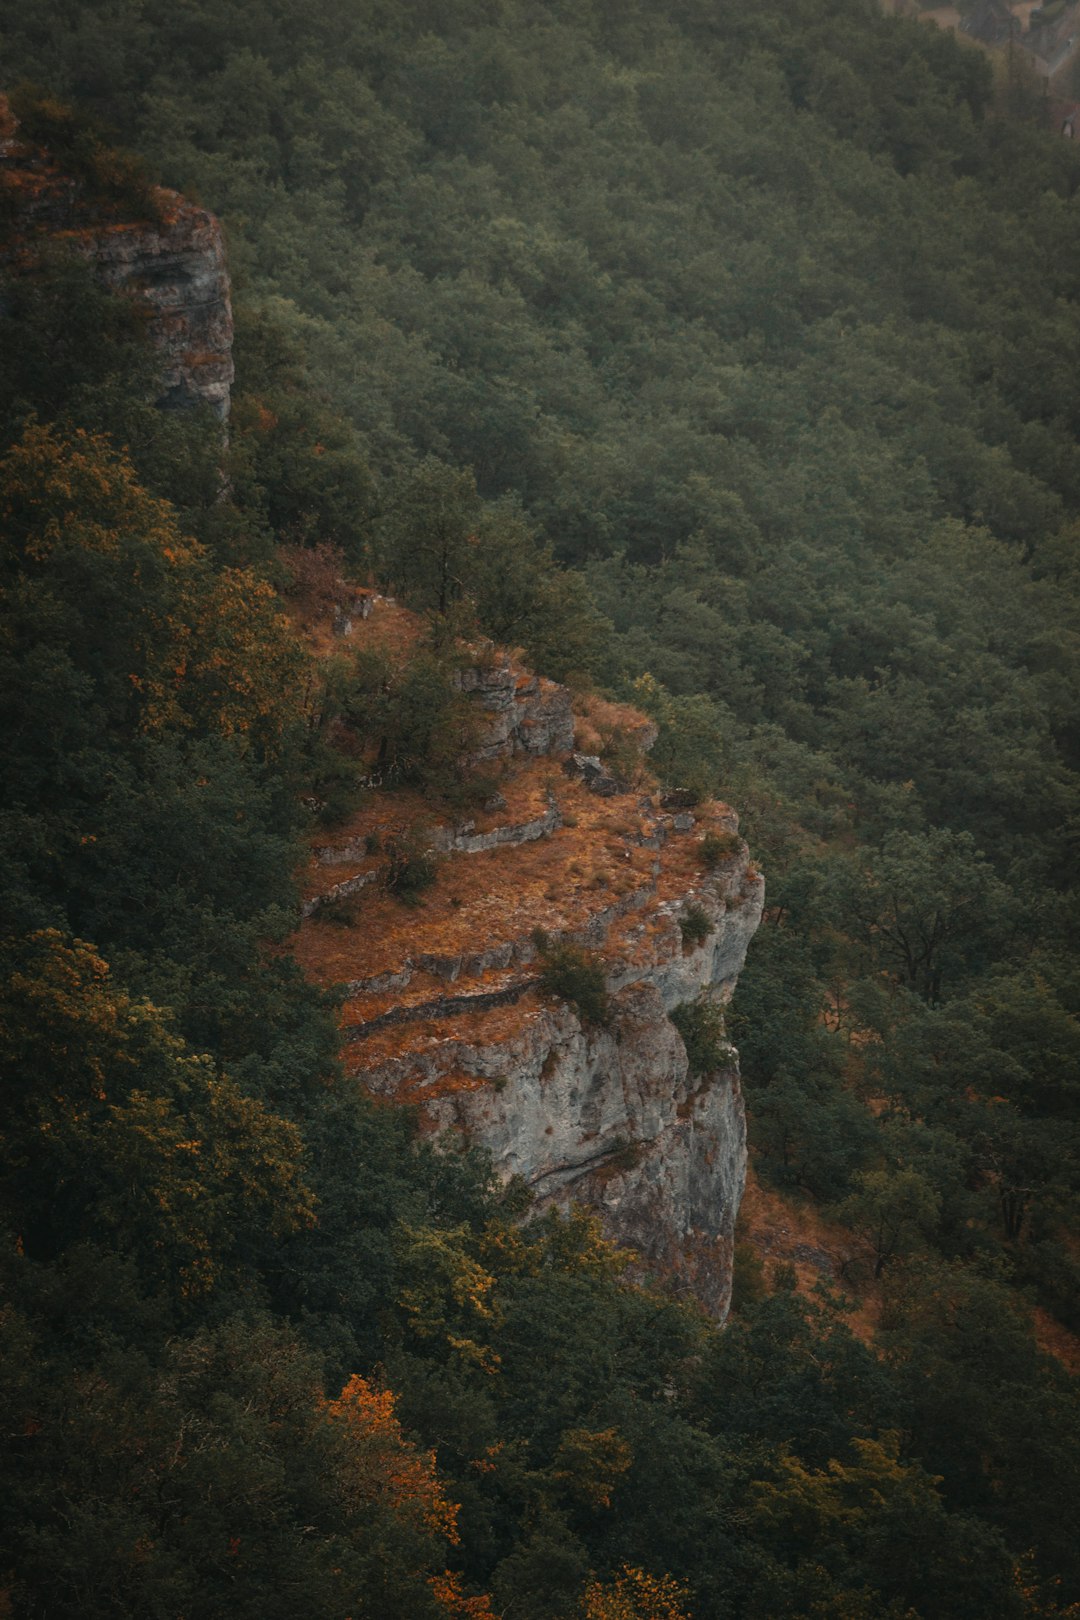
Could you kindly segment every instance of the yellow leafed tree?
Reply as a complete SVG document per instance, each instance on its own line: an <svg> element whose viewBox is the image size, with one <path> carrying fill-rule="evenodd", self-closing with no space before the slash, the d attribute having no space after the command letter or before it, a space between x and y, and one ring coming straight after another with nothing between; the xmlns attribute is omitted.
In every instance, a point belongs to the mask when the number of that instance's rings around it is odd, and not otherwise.
<svg viewBox="0 0 1080 1620"><path fill-rule="evenodd" d="M581 1620L692 1620L692 1615L685 1605L689 1597L687 1589L668 1574L656 1576L636 1566L624 1566L610 1582L592 1582L586 1587L580 1612Z"/></svg>

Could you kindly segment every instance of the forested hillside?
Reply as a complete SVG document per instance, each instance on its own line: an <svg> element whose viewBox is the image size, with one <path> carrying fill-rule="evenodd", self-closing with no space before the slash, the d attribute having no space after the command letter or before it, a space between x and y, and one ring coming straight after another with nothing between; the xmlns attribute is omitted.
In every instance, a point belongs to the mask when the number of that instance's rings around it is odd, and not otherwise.
<svg viewBox="0 0 1080 1620"><path fill-rule="evenodd" d="M3 1011L0 1612L19 1617L484 1617L512 1620L1063 1620L1080 1612L1077 1395L1080 994L1076 919L1080 486L1080 152L1006 106L982 53L851 0L388 3L371 0L33 0L0 17L0 61L24 128L110 207L153 210L152 179L185 190L224 220L234 285L236 382L227 444L213 416L156 409L158 361L137 314L55 245L28 265L6 192L0 324ZM286 954L303 836L398 783L455 805L476 791L456 766L447 678L458 637L522 644L541 672L645 707L661 725L652 763L670 786L731 801L768 879L768 906L728 1022L742 1053L757 1174L771 1190L847 1234L850 1265L812 1298L747 1252L732 1319L721 1332L690 1304L635 1286L585 1217L535 1219L474 1155L415 1143L408 1114L375 1107L339 1071L333 1001L312 989ZM336 588L339 573L394 589L432 628L402 679L318 675L282 607ZM342 715L399 762L378 790L336 742Z"/></svg>

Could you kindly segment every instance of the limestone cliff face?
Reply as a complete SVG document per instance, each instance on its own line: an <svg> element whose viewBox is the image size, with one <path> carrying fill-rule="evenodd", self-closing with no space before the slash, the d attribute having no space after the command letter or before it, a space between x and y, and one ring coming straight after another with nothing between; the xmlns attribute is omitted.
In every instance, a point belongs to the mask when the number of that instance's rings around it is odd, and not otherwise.
<svg viewBox="0 0 1080 1620"><path fill-rule="evenodd" d="M569 932L601 943L613 1015L607 1028L590 1028L571 1005L523 995L516 1003L517 1017L466 1030L417 1031L407 1050L390 1058L361 1050L357 1070L376 1094L418 1102L433 1128L459 1130L488 1149L503 1176L521 1175L543 1206L578 1201L597 1209L610 1236L639 1253L644 1271L658 1273L694 1295L719 1316L726 1311L730 1290L733 1231L745 1174L745 1124L735 1049L720 1069L704 1077L691 1077L684 1045L668 1014L703 993L722 1003L730 993L761 915L762 880L749 872L744 845L720 876L705 878L664 902L649 895L613 940L602 924ZM691 898L710 917L714 931L702 945L685 951L677 917ZM518 958L528 958L528 946L519 941Z"/></svg>
<svg viewBox="0 0 1080 1620"><path fill-rule="evenodd" d="M149 334L162 358L162 390L159 403L169 408L205 403L223 420L227 417L233 372L230 288L221 226L214 216L174 192L158 188L153 191L152 218L133 218L122 203L105 203L84 184L62 170L42 147L22 137L6 100L0 96L0 196L12 226L0 248L0 266L29 272L46 244L65 247L87 259L104 285L133 299L146 316Z"/></svg>
<svg viewBox="0 0 1080 1620"><path fill-rule="evenodd" d="M502 659L462 679L486 718L478 755L501 766L500 790L463 822L425 827L426 807L400 795L378 796L332 841L315 848L298 957L316 977L348 987L342 1036L347 1066L375 1096L416 1106L429 1131L457 1131L489 1150L500 1175L523 1177L542 1207L580 1202L597 1210L609 1235L638 1253L640 1266L723 1315L729 1300L733 1230L745 1174L745 1128L736 1052L728 1046L713 1073L693 1076L671 1011L702 996L722 1006L733 988L761 914L764 887L726 805L666 808L646 772L622 782L592 759L574 754L569 694ZM611 1018L600 1028L544 988L535 930L595 953L604 970ZM381 881L389 842L417 823L439 860L438 879L415 910L402 906ZM377 639L392 611L379 603L356 635ZM621 719L647 743L649 723L625 710ZM589 735L588 718L577 717L578 737ZM695 928L683 931L691 907Z"/></svg>
<svg viewBox="0 0 1080 1620"><path fill-rule="evenodd" d="M574 725L569 694L565 688L515 667L504 653L481 665L463 670L458 677L458 688L471 697L481 716L480 738L473 757L477 763L522 754L543 755L569 751L573 747Z"/></svg>
<svg viewBox="0 0 1080 1620"><path fill-rule="evenodd" d="M81 247L106 285L139 301L148 312L148 331L163 360L162 391L157 403L168 408L184 408L201 402L210 406L222 421L227 418L234 371L232 357L233 321L221 226L213 215L169 193L161 223L152 228L133 225L88 233Z"/></svg>

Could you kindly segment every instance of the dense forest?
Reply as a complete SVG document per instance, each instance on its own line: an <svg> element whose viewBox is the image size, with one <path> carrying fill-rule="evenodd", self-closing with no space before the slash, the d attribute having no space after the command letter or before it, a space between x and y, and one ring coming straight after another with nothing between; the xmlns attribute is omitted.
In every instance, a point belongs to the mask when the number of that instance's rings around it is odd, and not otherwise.
<svg viewBox="0 0 1080 1620"><path fill-rule="evenodd" d="M143 205L150 177L199 199L225 222L234 284L237 376L227 445L210 416L156 410L156 360L134 312L58 251L0 290L0 653L5 762L0 842L3 978L0 1612L24 1620L495 1617L514 1620L1061 1620L1079 1614L1080 1401L1065 1362L1038 1347L1037 1322L1067 1349L1080 1329L1080 977L1073 870L1079 833L1080 153L1041 126L1038 103L1004 93L983 53L855 0L767 0L741 8L692 0L215 0L15 0L0 18L0 60L24 129ZM313 817L331 821L365 791L357 764L331 747L334 715L373 716L372 680L320 693L281 604L331 558L429 614L432 636L381 728L432 799L466 793L440 736L441 668L467 629L520 644L544 673L636 703L660 722L654 769L672 786L729 799L768 878L768 907L728 1021L742 1054L757 1174L797 1208L811 1204L862 1245L844 1291L799 1292L788 1269L744 1262L722 1331L688 1303L637 1285L585 1215L536 1217L475 1153L417 1142L408 1113L376 1108L338 1070L335 1010L280 949L298 915L294 872ZM876 1297L874 1337L852 1331L852 1300ZM437 531L459 550L441 573L426 538Z"/></svg>

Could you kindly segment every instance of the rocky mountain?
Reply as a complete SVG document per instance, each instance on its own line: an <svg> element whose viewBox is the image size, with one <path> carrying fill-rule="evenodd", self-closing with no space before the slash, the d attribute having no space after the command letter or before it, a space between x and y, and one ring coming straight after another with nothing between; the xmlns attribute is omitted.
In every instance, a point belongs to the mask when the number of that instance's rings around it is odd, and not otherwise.
<svg viewBox="0 0 1080 1620"><path fill-rule="evenodd" d="M342 1035L346 1066L374 1095L416 1107L428 1132L458 1132L489 1150L501 1175L525 1180L541 1207L582 1202L598 1211L608 1235L637 1252L640 1267L725 1315L729 1298L734 1223L745 1175L745 1126L737 1057L715 1015L707 1068L697 1073L671 1014L726 1004L760 919L764 889L728 806L711 802L686 809L665 801L643 763L652 727L637 713L589 698L573 712L569 691L490 651L457 678L479 718L473 758L498 766L497 789L466 818L432 823L430 807L418 795L374 793L362 810L313 852L297 956L315 979L346 986ZM416 628L401 608L375 597L373 612L350 625L349 643L372 648L400 645ZM406 846L438 865L435 883L410 907L387 886L390 858ZM573 994L573 978L591 967L603 970L604 1015ZM605 767L591 747L616 728L623 739L622 776ZM570 989L553 994L551 962L562 962Z"/></svg>

